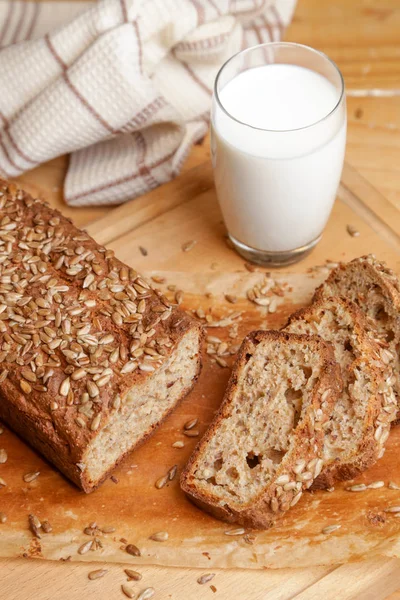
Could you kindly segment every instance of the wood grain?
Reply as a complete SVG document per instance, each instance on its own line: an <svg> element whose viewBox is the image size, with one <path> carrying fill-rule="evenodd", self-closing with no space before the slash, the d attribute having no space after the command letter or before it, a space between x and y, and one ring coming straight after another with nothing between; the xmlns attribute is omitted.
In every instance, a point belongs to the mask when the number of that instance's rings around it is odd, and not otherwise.
<svg viewBox="0 0 400 600"><path fill-rule="evenodd" d="M337 0L330 2L315 0L299 0L294 20L287 33L287 39L308 44L325 51L337 62L344 73L348 92L348 125L347 162L370 185L368 196L375 205L374 212L387 223L399 222L388 209L388 202L400 210L400 176L398 166L400 159L400 114L398 93L400 76L399 0ZM143 585L154 585L160 598L206 598L287 599L302 593L302 598L351 599L366 598L400 600L398 576L400 561L393 559L345 565L332 570L323 568L270 572L254 571L249 575L243 571L218 571L214 581L218 593L213 594L209 586L200 587L194 580L204 571L144 567ZM112 565L105 579L92 582L87 581L88 565L50 563L45 561L7 559L0 561L0 599L5 600L31 598L35 600L123 597L119 587L123 581L122 566ZM185 256L168 250L166 263L173 266L174 256L179 258L179 269L190 272L196 269L212 274L211 263L217 261L222 268L233 271L242 267L242 260L222 244L223 227L215 221L216 214L204 215L200 221L213 230L196 251ZM106 208L67 208L62 199L62 185L67 159L59 158L21 176L21 180L40 190L55 206L60 207L81 226L109 213ZM363 246L353 245L354 239L346 240L346 248L342 253L337 247L336 241L342 238L347 219L355 214L350 208L339 216L336 209L332 218L335 223L320 245L321 254L311 255L307 264L333 256L354 256L358 249L373 251L373 232L360 215L354 215L354 224L362 231L358 241ZM138 228L135 232L136 242L130 244L130 259L144 269L158 268L157 259L163 254L156 237L166 224L160 216L156 227ZM208 143L194 149L189 159L188 168L206 162L209 156ZM194 206L184 217L209 210L209 204ZM151 249L147 257L142 257L137 248L139 240ZM352 193L362 201L367 196L353 181ZM386 200L382 210L372 188ZM180 227L181 239L185 237L186 222ZM388 249L385 258L392 256L393 250ZM187 235L197 234L193 228ZM202 261L196 264L200 254Z"/></svg>

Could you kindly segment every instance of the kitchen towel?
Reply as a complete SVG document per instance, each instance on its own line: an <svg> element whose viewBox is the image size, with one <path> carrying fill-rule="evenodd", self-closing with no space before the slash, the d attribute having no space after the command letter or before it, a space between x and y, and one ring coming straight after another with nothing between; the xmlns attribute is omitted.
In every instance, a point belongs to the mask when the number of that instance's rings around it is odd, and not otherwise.
<svg viewBox="0 0 400 600"><path fill-rule="evenodd" d="M97 2L32 2L0 1L0 173L9 179L59 155L71 153L64 185L64 200L72 206L117 204L144 193L177 175L192 145L200 140L207 132L213 83L218 70L227 59L239 50L263 42L279 40L292 15L296 0L101 0Z"/></svg>

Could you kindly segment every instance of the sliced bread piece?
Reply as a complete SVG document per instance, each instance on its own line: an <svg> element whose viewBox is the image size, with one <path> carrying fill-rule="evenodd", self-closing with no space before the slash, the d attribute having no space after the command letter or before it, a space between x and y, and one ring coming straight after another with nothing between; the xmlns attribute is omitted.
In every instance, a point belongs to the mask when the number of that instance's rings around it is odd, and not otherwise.
<svg viewBox="0 0 400 600"><path fill-rule="evenodd" d="M340 364L344 386L343 392L333 409L330 420L324 425L325 437L323 452L324 469L313 486L330 488L336 479L343 480L351 479L361 473L383 455L385 442L389 434L390 423L396 415L397 405L393 390L385 380L385 365L380 359L380 348L365 332L365 318L355 304L336 297L321 300L291 316L285 331L301 334L317 334L334 345L336 361Z"/></svg>
<svg viewBox="0 0 400 600"><path fill-rule="evenodd" d="M271 526L278 516L297 503L305 489L309 488L322 469L323 428L341 391L340 370L335 360L332 346L313 336L292 335L287 333L259 331L251 333L242 343L222 405L209 428L192 455L181 477L181 487L195 503L218 518L251 527L264 528Z"/></svg>
<svg viewBox="0 0 400 600"><path fill-rule="evenodd" d="M383 350L382 355L382 360L390 365L393 370L393 378L392 382L397 399L398 407L397 421L400 420L400 283L395 273L384 264L378 261L373 255L359 257L348 263L340 265L332 271L327 280L316 290L314 298L319 301L322 297L341 296L356 303L367 317L367 330Z"/></svg>

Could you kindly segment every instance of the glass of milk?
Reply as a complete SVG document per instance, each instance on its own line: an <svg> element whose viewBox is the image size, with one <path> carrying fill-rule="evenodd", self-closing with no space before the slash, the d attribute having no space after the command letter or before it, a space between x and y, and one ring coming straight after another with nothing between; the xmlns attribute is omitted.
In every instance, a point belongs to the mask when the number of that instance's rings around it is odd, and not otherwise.
<svg viewBox="0 0 400 600"><path fill-rule="evenodd" d="M248 260L262 265L283 266L296 262L308 253L319 241L332 209L340 179L344 159L346 136L346 110L343 78L337 66L324 54L306 46L292 43L277 42L260 45L238 53L224 64L216 79L212 105L211 144L216 190L230 239L239 253Z"/></svg>

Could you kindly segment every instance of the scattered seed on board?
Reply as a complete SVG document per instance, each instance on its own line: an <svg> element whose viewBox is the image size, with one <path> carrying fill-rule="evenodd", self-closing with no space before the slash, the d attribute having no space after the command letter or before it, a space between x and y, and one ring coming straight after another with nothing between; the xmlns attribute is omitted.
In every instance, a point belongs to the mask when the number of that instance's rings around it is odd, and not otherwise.
<svg viewBox="0 0 400 600"><path fill-rule="evenodd" d="M95 570L88 573L88 576L89 580L95 580L103 577L108 571L107 569L97 569L99 570Z"/></svg>
<svg viewBox="0 0 400 600"><path fill-rule="evenodd" d="M90 541L83 543L78 549L78 553L81 555L85 554L90 551L93 545L93 540L90 540Z"/></svg>
<svg viewBox="0 0 400 600"><path fill-rule="evenodd" d="M243 528L238 528L236 529L228 530L224 532L225 535L232 536L237 536L245 534L245 529Z"/></svg>
<svg viewBox="0 0 400 600"><path fill-rule="evenodd" d="M388 488L391 489L396 490L400 490L400 486L394 482L390 481L388 485Z"/></svg>
<svg viewBox="0 0 400 600"><path fill-rule="evenodd" d="M198 422L198 420L199 419L195 418L188 421L184 424L184 430L189 430L194 428Z"/></svg>
<svg viewBox="0 0 400 600"><path fill-rule="evenodd" d="M124 594L126 596L131 599L134 598L135 594L135 591L129 586L125 584L122 584L121 587L122 591Z"/></svg>
<svg viewBox="0 0 400 600"><path fill-rule="evenodd" d="M322 529L321 533L325 535L329 534L341 528L341 525L339 524L334 524L336 525L331 525L326 527Z"/></svg>
<svg viewBox="0 0 400 600"><path fill-rule="evenodd" d="M228 366L227 362L222 358L218 356L216 356L215 359L216 363L221 367L223 368L227 368Z"/></svg>
<svg viewBox="0 0 400 600"><path fill-rule="evenodd" d="M195 240L190 240L182 245L182 251L184 252L188 252L193 249L193 248L197 243L197 241Z"/></svg>
<svg viewBox="0 0 400 600"><path fill-rule="evenodd" d="M142 574L138 572L131 569L124 569L124 571L129 578L131 580L138 581L142 579Z"/></svg>
<svg viewBox="0 0 400 600"><path fill-rule="evenodd" d="M183 441L179 440L175 442L172 445L172 447L177 448L183 448L185 444L184 443Z"/></svg>
<svg viewBox="0 0 400 600"><path fill-rule="evenodd" d="M225 294L225 297L228 302L232 304L234 304L238 302L237 296L230 294Z"/></svg>
<svg viewBox="0 0 400 600"><path fill-rule="evenodd" d="M183 432L185 436L190 437L198 437L199 435L199 431L194 429L189 429L191 430L186 430Z"/></svg>
<svg viewBox="0 0 400 600"><path fill-rule="evenodd" d="M141 553L138 547L133 544L128 544L125 549L125 551L129 554L133 556L141 556Z"/></svg>
<svg viewBox="0 0 400 600"><path fill-rule="evenodd" d="M184 296L184 292L181 290L177 290L175 294L175 300L176 304L180 305L182 303Z"/></svg>
<svg viewBox="0 0 400 600"><path fill-rule="evenodd" d="M112 526L106 526L101 528L102 533L107 534L112 533L116 531L116 528Z"/></svg>
<svg viewBox="0 0 400 600"><path fill-rule="evenodd" d="M23 481L27 483L29 483L37 479L37 478L40 474L39 470L38 472L33 472L27 473L23 475Z"/></svg>
<svg viewBox="0 0 400 600"><path fill-rule="evenodd" d="M368 487L364 484L357 484L346 488L345 487L346 491L355 492L362 492L366 490L367 488Z"/></svg>
<svg viewBox="0 0 400 600"><path fill-rule="evenodd" d="M148 538L154 541L161 542L167 541L169 536L168 532L157 532L153 534Z"/></svg>
<svg viewBox="0 0 400 600"><path fill-rule="evenodd" d="M155 487L158 489L162 489L166 484L169 480L169 475L167 474L158 479L155 483Z"/></svg>
<svg viewBox="0 0 400 600"><path fill-rule="evenodd" d="M148 600L154 596L155 592L154 588L153 588L150 587L145 589L138 595L136 600Z"/></svg>
<svg viewBox="0 0 400 600"><path fill-rule="evenodd" d="M203 585L207 583L212 580L215 576L215 573L208 573L201 576L197 579L197 582L201 585Z"/></svg>
<svg viewBox="0 0 400 600"><path fill-rule="evenodd" d="M45 533L49 533L52 532L53 529L51 525L48 520L44 520L42 523L42 529Z"/></svg>
<svg viewBox="0 0 400 600"><path fill-rule="evenodd" d="M378 489L384 487L384 481L374 481L367 485L367 488L370 489Z"/></svg>
<svg viewBox="0 0 400 600"><path fill-rule="evenodd" d="M41 535L39 531L41 527L41 523L37 516L33 514L29 514L28 518L29 526L30 531L34 534L36 538L41 539Z"/></svg>
<svg viewBox="0 0 400 600"><path fill-rule="evenodd" d="M391 507L387 507L389 508L385 509L385 512L390 513L399 513L400 511L400 506L393 506Z"/></svg>
<svg viewBox="0 0 400 600"><path fill-rule="evenodd" d="M348 233L351 237L356 237L360 236L360 232L353 226L348 224L346 228Z"/></svg>
<svg viewBox="0 0 400 600"><path fill-rule="evenodd" d="M177 472L177 465L175 465L169 469L168 473L168 477L171 482L175 477Z"/></svg>
<svg viewBox="0 0 400 600"><path fill-rule="evenodd" d="M4 449L0 449L0 464L4 464L7 460L8 456L6 450Z"/></svg>
<svg viewBox="0 0 400 600"><path fill-rule="evenodd" d="M4 512L0 512L0 523L3 524L7 521L7 517L5 513Z"/></svg>
<svg viewBox="0 0 400 600"><path fill-rule="evenodd" d="M147 256L148 254L148 253L147 249L142 246L139 246L139 249L141 253L143 256Z"/></svg>

